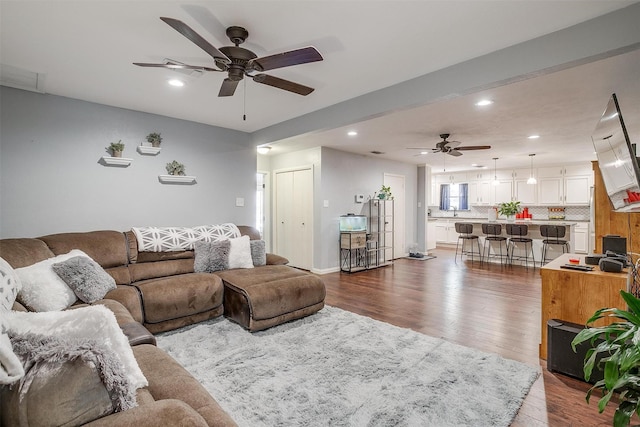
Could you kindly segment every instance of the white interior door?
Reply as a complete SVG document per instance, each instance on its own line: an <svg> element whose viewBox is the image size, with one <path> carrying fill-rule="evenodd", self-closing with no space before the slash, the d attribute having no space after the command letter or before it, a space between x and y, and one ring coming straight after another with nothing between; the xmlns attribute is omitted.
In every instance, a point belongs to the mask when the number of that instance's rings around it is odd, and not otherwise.
<svg viewBox="0 0 640 427"><path fill-rule="evenodd" d="M407 254L405 238L405 219L406 205L405 182L405 176L392 174L384 174L384 185L390 187L394 198L394 205L393 228L394 232L393 253L388 253L385 259L393 259L405 256Z"/></svg>
<svg viewBox="0 0 640 427"><path fill-rule="evenodd" d="M276 233L274 245L276 254L286 257L289 261L289 265L308 270L312 269L312 212L313 190L313 174L310 168L296 170L280 171L275 173L275 227Z"/></svg>

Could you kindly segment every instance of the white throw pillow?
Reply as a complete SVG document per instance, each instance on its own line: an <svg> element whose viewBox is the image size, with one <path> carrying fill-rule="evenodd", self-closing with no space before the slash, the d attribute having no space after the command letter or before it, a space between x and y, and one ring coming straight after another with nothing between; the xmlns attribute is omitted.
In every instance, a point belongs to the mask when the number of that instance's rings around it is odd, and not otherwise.
<svg viewBox="0 0 640 427"><path fill-rule="evenodd" d="M254 268L251 253L250 240L249 236L243 236L238 238L229 239L230 244L229 257L229 269L242 268Z"/></svg>
<svg viewBox="0 0 640 427"><path fill-rule="evenodd" d="M52 267L53 264L65 261L73 257L80 256L89 257L85 253L78 249L74 249L68 253L59 255L42 261L27 267L15 269L15 271L21 281L22 287L16 299L30 310L39 312L52 311L60 311L72 305L77 299L76 295L73 291L54 271Z"/></svg>
<svg viewBox="0 0 640 427"><path fill-rule="evenodd" d="M7 261L0 257L0 311L7 311L11 310L16 299L16 297L21 287L20 281L15 271Z"/></svg>

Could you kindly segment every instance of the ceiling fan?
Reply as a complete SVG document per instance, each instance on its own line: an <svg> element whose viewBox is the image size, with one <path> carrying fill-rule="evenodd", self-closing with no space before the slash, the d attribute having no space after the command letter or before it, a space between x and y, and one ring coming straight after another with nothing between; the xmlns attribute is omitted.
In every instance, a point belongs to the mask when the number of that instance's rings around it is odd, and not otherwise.
<svg viewBox="0 0 640 427"><path fill-rule="evenodd" d="M258 58L252 51L238 46L247 40L249 33L245 28L236 26L227 27L226 34L234 45L222 47L217 49L182 21L173 18L161 17L162 20L202 49L212 57L217 68L171 63L166 64L142 63L135 62L134 65L145 67L221 72L226 72L228 76L224 80L217 96L221 97L232 96L239 82L246 76L251 78L256 82L305 96L310 94L315 89L287 80L261 73L265 71L323 60L322 55L312 46Z"/></svg>
<svg viewBox="0 0 640 427"><path fill-rule="evenodd" d="M448 141L447 139L451 134L445 133L439 135L443 140L437 143L435 148L431 149L423 148L419 148L413 147L408 149L414 149L426 151L430 150L430 152L435 153L441 152L447 154L457 157L463 155L460 151L477 150L489 149L492 147L488 145L468 146L458 146L462 143L458 141Z"/></svg>

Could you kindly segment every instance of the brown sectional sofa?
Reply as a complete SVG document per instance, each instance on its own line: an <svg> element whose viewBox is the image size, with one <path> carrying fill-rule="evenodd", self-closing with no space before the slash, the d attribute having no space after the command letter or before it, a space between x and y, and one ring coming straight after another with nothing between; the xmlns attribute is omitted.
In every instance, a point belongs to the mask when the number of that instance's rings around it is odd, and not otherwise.
<svg viewBox="0 0 640 427"><path fill-rule="evenodd" d="M89 425L182 425L228 426L236 424L201 385L171 357L155 346L154 333L166 331L219 316L223 314L250 331L263 329L315 313L324 306L325 289L320 279L315 276L287 266L287 260L274 254L267 254L267 265L243 270L230 270L213 273L194 273L194 251L160 252L139 252L134 232L95 231L76 233L63 233L34 238L6 239L0 240L0 256L15 268L23 267L79 248L98 263L115 279L117 287L95 304L101 304L113 311L120 326L128 338L140 367L149 382L149 386L138 390L138 407L97 419ZM0 390L3 402L0 406L0 424L17 425L18 411L25 409L5 406L10 402L11 391L5 385ZM253 227L239 226L242 235L249 235L251 239L260 239L259 233ZM26 310L17 301L13 309Z"/></svg>

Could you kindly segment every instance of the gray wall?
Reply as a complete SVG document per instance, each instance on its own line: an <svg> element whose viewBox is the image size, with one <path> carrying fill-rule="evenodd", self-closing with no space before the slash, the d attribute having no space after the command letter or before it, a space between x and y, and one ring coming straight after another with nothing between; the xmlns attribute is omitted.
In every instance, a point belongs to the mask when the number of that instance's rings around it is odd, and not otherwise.
<svg viewBox="0 0 640 427"><path fill-rule="evenodd" d="M313 212L314 218L313 271L321 273L339 269L339 216L348 213L363 213L364 204L355 203L355 195L360 193L370 197L381 187L385 173L404 175L406 182L406 194L405 239L407 244L416 241L416 218L417 166L344 152L324 147L311 149L270 157L270 171L312 165L314 172L314 185ZM324 207L324 200L329 202L328 207Z"/></svg>
<svg viewBox="0 0 640 427"><path fill-rule="evenodd" d="M227 222L255 224L255 186L256 152L248 134L216 127L65 98L0 87L0 237L29 237L60 232L105 229L127 230L134 226L186 226ZM196 175L196 185L168 185L159 183L157 175L166 174L165 164L175 159L186 165L186 175ZM98 163L109 143L120 139L126 144L124 156L134 160L127 168L104 166ZM134 151L147 134L154 131L161 132L163 137L162 150L157 156L144 156ZM237 197L244 197L245 207L235 207Z"/></svg>

